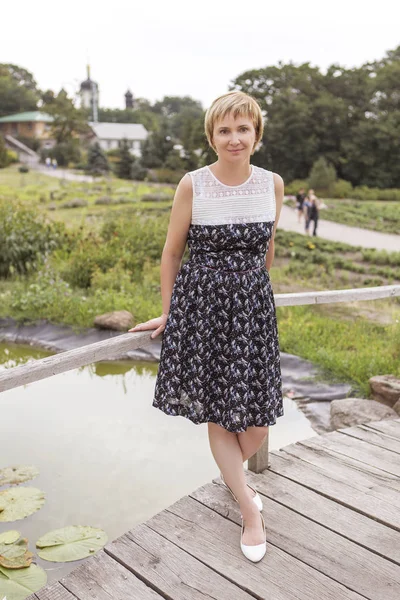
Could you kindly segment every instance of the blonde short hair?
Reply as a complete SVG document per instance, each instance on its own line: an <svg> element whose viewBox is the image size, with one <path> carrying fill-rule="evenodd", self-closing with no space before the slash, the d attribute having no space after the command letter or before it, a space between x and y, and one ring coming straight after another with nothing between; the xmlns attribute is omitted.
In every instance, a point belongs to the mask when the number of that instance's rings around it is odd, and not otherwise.
<svg viewBox="0 0 400 600"><path fill-rule="evenodd" d="M221 96L214 100L208 109L205 116L205 132L210 145L214 150L213 139L213 135L215 124L222 119L228 114L232 112L235 119L239 116L243 116L250 117L254 126L256 134L256 140L253 148L253 152L262 138L264 126L262 111L257 101L252 96L240 91L231 91Z"/></svg>

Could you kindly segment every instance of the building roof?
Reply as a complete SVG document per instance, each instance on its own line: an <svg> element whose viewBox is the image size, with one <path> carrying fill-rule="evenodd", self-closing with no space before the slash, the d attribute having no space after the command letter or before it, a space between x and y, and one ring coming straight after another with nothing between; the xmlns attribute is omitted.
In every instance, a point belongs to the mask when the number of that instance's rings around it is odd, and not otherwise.
<svg viewBox="0 0 400 600"><path fill-rule="evenodd" d="M87 90L91 91L93 87L98 88L98 87L97 83L92 80L89 78L80 83L80 90Z"/></svg>
<svg viewBox="0 0 400 600"><path fill-rule="evenodd" d="M44 112L36 111L32 111L30 112L26 112L10 115L0 118L0 123L15 122L44 122L49 123L54 121L53 117Z"/></svg>
<svg viewBox="0 0 400 600"><path fill-rule="evenodd" d="M91 122L89 124L98 139L111 140L121 140L125 138L129 140L137 140L141 141L146 139L148 135L148 132L142 124L121 123Z"/></svg>

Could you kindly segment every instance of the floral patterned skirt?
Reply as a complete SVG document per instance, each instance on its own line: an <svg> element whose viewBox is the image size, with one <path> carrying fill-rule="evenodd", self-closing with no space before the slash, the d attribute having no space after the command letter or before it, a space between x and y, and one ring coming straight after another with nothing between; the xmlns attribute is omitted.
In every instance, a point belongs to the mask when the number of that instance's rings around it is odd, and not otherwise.
<svg viewBox="0 0 400 600"><path fill-rule="evenodd" d="M213 422L232 432L244 432L248 427L273 425L283 413L279 344L274 300L268 272L265 266L243 271L227 271L210 268L190 260L181 267L176 278L172 294L169 314L163 335L159 367L156 382L153 405L169 415L186 417L196 424Z"/></svg>

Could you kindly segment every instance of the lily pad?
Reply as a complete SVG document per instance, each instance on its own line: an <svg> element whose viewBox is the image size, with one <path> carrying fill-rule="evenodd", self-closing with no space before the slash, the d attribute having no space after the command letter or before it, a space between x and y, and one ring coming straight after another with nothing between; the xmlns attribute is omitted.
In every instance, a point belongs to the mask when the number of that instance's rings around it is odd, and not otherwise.
<svg viewBox="0 0 400 600"><path fill-rule="evenodd" d="M7 600L25 600L28 596L42 588L47 583L47 576L45 571L36 565L31 565L30 567L18 570L11 570L0 566L0 598L7 598Z"/></svg>
<svg viewBox="0 0 400 600"><path fill-rule="evenodd" d="M29 567L32 561L34 555L28 551L28 540L24 537L23 539L19 539L13 543L0 543L0 566L2 566L11 569L17 569Z"/></svg>
<svg viewBox="0 0 400 600"><path fill-rule="evenodd" d="M0 486L5 485L22 483L32 479L39 475L39 470L34 466L28 466L18 465L16 466L6 467L0 470Z"/></svg>
<svg viewBox="0 0 400 600"><path fill-rule="evenodd" d="M87 526L67 526L67 527L51 531L40 538L36 544L37 548L41 548L38 554L42 559L54 562L66 562L78 560L92 555L103 547L108 539L107 535L103 530Z"/></svg>
<svg viewBox="0 0 400 600"><path fill-rule="evenodd" d="M45 501L45 495L41 490L31 487L21 487L17 488L9 488L3 491L0 491L0 522L10 522L16 520L22 519L32 514L41 508Z"/></svg>
<svg viewBox="0 0 400 600"><path fill-rule="evenodd" d="M19 532L15 530L10 530L0 534L0 544L11 544L17 541L20 537L20 532Z"/></svg>

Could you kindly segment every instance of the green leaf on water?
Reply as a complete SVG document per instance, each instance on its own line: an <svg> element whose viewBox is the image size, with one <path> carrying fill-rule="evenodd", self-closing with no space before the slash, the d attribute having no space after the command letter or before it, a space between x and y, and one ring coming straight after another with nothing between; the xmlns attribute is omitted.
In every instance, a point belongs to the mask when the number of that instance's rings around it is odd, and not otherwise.
<svg viewBox="0 0 400 600"><path fill-rule="evenodd" d="M67 527L51 531L43 536L37 541L36 546L41 549L38 554L42 559L55 562L66 562L78 560L92 555L103 547L106 543L108 539L107 535L103 530L87 526L67 526Z"/></svg>
<svg viewBox="0 0 400 600"><path fill-rule="evenodd" d="M41 508L45 501L45 495L41 490L31 487L21 487L17 488L9 488L3 491L0 491L0 522L10 522L16 520L22 519L32 514Z"/></svg>
<svg viewBox="0 0 400 600"><path fill-rule="evenodd" d="M31 466L15 465L17 466L6 467L0 470L0 486L5 485L22 483L32 479L39 475L39 470L35 466Z"/></svg>
<svg viewBox="0 0 400 600"><path fill-rule="evenodd" d="M0 566L0 598L7 598L7 600L25 600L28 596L42 588L47 583L47 576L44 570L36 565L31 565L30 567L18 570L12 570Z"/></svg>
<svg viewBox="0 0 400 600"><path fill-rule="evenodd" d="M23 539L19 539L13 543L0 543L0 566L2 566L11 569L17 569L29 567L32 561L34 555L28 550L28 540L24 537Z"/></svg>
<svg viewBox="0 0 400 600"><path fill-rule="evenodd" d="M20 532L19 532L15 530L10 530L0 534L0 544L12 544L17 541L20 537Z"/></svg>

